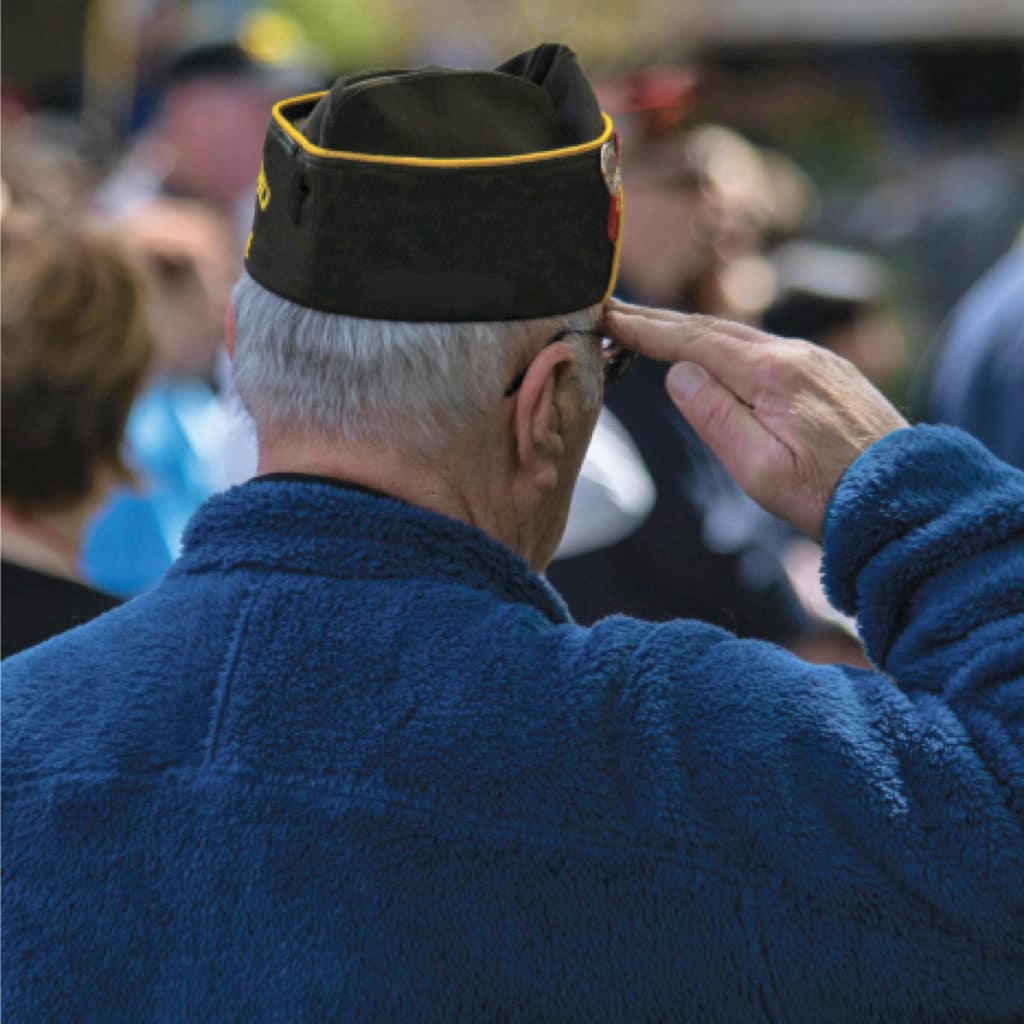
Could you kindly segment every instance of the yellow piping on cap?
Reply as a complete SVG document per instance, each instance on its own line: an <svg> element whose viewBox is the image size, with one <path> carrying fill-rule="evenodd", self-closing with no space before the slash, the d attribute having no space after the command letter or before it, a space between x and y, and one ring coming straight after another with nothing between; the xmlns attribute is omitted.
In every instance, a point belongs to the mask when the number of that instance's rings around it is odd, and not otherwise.
<svg viewBox="0 0 1024 1024"><path fill-rule="evenodd" d="M614 247L613 258L608 287L601 303L606 303L613 295L618 278L624 225L624 212L625 204L624 200L625 190L620 187L618 200L619 204L618 231Z"/></svg>
<svg viewBox="0 0 1024 1024"><path fill-rule="evenodd" d="M326 90L287 99L275 104L272 111L273 121L306 152L315 156L374 164L410 166L433 168L465 168L513 165L557 159L574 156L598 149L612 136L613 126L611 118L603 112L604 130L600 136L588 142L558 149L500 157L438 158L391 156L325 149L309 141L284 115L283 109L289 106L317 100L327 94Z"/></svg>

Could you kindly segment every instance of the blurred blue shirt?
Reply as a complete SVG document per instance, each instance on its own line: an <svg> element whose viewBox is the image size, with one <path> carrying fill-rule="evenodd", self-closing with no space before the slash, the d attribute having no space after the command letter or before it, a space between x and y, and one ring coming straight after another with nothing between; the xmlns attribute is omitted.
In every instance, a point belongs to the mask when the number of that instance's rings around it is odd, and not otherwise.
<svg viewBox="0 0 1024 1024"><path fill-rule="evenodd" d="M214 493L248 475L244 472L232 479L230 462L225 455L239 424L218 395L202 380L160 380L142 395L133 408L127 428L127 460L143 480L141 488L118 487L88 529L83 552L83 572L95 587L128 598L156 584L178 554L184 526L197 507Z"/></svg>
<svg viewBox="0 0 1024 1024"><path fill-rule="evenodd" d="M928 405L929 420L959 426L973 434L1001 459L1024 469L1024 245L1017 245L967 292L954 310L947 324L933 375Z"/></svg>

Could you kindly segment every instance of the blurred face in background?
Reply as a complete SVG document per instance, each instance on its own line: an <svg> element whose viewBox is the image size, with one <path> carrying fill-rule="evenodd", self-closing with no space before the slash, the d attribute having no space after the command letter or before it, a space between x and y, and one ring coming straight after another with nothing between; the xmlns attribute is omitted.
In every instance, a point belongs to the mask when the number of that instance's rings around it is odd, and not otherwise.
<svg viewBox="0 0 1024 1024"><path fill-rule="evenodd" d="M272 104L266 92L258 83L245 78L211 77L183 84L173 89L165 101L162 118L164 139L171 144L173 165L171 180L197 197L222 206L230 204L253 185L260 163L264 138Z"/></svg>
<svg viewBox="0 0 1024 1024"><path fill-rule="evenodd" d="M754 321L770 297L771 289L762 258L767 237L788 235L799 225L812 201L813 186L795 166L777 154L760 150L732 131L718 126L706 125L639 150L624 173L627 189L622 259L625 286L643 301L692 311Z"/></svg>
<svg viewBox="0 0 1024 1024"><path fill-rule="evenodd" d="M690 285L704 275L715 261L722 224L721 204L712 188L692 178L667 179L644 173L626 177L627 204L624 222L621 260L624 282L641 300L657 305L680 306Z"/></svg>

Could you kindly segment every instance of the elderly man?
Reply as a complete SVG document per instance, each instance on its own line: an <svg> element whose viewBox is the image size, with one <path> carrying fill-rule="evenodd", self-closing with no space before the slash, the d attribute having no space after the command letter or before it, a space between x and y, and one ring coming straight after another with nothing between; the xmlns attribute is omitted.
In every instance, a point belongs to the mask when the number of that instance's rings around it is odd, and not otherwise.
<svg viewBox="0 0 1024 1024"><path fill-rule="evenodd" d="M569 51L546 45L489 73L389 72L340 80L329 93L280 105L269 131L248 268L234 295L236 382L260 432L259 477L209 502L194 516L181 558L156 590L5 665L4 1000L12 1020L954 1020L1007 1019L1024 1013L1023 477L955 429L912 429L848 364L821 350L735 325L619 305L603 314L608 344L594 334L613 275L621 205L611 133ZM623 346L674 363L668 385L680 408L754 497L824 542L827 585L836 604L857 615L878 672L806 665L780 649L689 620L656 625L618 616L579 628L540 574L555 548L606 381L625 369Z"/></svg>

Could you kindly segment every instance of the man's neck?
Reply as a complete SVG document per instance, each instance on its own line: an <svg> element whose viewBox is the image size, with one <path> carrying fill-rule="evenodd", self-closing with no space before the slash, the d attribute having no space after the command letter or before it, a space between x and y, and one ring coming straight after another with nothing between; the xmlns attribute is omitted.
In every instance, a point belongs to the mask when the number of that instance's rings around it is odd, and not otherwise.
<svg viewBox="0 0 1024 1024"><path fill-rule="evenodd" d="M303 430L258 430L258 474L297 473L328 477L369 488L411 504L472 525L520 555L533 567L542 570L550 556L550 538L538 528L548 522L540 510L527 504L529 497L521 498L516 483L514 460L504 447L501 425L481 423L462 447L456 445L430 457L407 447L340 442L336 438L310 434Z"/></svg>
<svg viewBox="0 0 1024 1024"><path fill-rule="evenodd" d="M411 453L384 446L341 445L332 440L304 438L291 437L261 438L256 474L260 476L275 473L299 473L337 479L368 488L451 518L467 522L508 543L488 510L486 501L475 500L470 481L466 480L456 460L442 456L429 462Z"/></svg>

